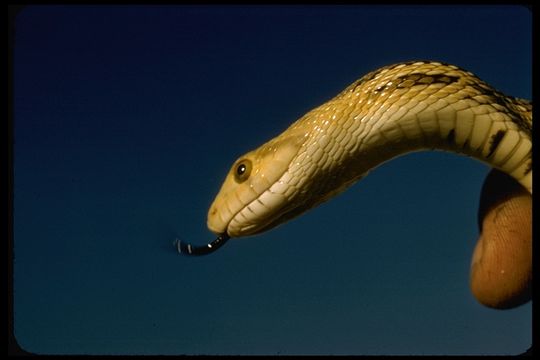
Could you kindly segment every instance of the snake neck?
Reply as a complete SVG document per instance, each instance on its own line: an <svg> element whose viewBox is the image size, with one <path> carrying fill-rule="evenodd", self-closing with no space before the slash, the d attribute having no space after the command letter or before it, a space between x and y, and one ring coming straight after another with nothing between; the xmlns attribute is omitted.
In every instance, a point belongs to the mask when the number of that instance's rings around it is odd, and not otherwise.
<svg viewBox="0 0 540 360"><path fill-rule="evenodd" d="M510 175L532 193L532 105L528 101L509 97L497 91L470 73L451 65L443 65L439 63L413 63L388 67L367 75L351 85L329 102L313 110L291 127L290 131L309 129L306 142L291 166L291 171L305 177L318 179L312 192L321 193L324 200L343 190L377 166L393 158L413 151L430 150L442 150L470 156ZM307 156L311 158L311 167L303 161ZM342 179L341 186L336 187L336 179Z"/></svg>

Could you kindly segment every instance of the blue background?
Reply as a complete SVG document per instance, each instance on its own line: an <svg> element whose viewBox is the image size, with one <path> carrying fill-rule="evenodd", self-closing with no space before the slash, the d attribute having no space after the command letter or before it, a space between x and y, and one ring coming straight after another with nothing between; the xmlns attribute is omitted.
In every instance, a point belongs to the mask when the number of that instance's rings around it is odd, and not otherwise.
<svg viewBox="0 0 540 360"><path fill-rule="evenodd" d="M17 341L25 350L43 354L513 354L525 351L531 344L531 303L509 311L489 310L476 302L468 287L470 259L478 233L476 219L479 191L489 167L471 159L441 152L414 153L384 164L344 194L297 219L262 235L232 241L209 257L188 258L178 255L172 245L175 236L200 245L214 239L206 227L206 212L234 158L283 131L292 122L312 108L328 100L360 76L383 65L414 59L431 59L452 63L471 71L506 94L531 99L531 14L526 8L509 6L391 6L125 6L28 7L16 17L14 62L14 330Z"/></svg>

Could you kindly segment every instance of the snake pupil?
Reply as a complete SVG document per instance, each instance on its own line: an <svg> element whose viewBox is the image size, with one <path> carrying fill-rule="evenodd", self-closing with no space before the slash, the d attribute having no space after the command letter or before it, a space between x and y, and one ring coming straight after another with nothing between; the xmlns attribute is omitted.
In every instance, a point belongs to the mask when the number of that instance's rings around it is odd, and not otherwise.
<svg viewBox="0 0 540 360"><path fill-rule="evenodd" d="M242 175L244 174L246 170L246 166L244 164L240 164L237 169L237 173L238 175Z"/></svg>

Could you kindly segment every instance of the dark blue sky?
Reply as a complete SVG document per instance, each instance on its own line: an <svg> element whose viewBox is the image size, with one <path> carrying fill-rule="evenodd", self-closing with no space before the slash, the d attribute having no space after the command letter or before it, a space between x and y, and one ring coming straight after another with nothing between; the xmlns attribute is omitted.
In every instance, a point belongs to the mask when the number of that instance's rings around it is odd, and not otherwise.
<svg viewBox="0 0 540 360"><path fill-rule="evenodd" d="M326 101L362 75L383 65L414 59L432 59L460 65L509 95L531 98L532 60L532 18L527 8L510 6L388 6L75 6L28 7L16 19L14 60L14 314L16 339L25 350L45 354L513 354L525 351L531 344L531 303L509 311L490 310L476 303L468 287L469 264L478 233L476 220L479 192L488 167L469 158L438 152L415 153L394 160L379 168L341 196L295 220L262 235L231 241L212 256L193 258L178 256L172 245L175 236L200 245L214 239L206 227L206 212L234 158L276 135L310 109Z"/></svg>

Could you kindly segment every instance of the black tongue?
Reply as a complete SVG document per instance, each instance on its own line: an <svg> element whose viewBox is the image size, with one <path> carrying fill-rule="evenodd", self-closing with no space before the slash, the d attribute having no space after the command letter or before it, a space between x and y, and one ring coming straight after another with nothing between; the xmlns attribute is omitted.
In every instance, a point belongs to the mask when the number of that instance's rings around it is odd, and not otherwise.
<svg viewBox="0 0 540 360"><path fill-rule="evenodd" d="M214 252L222 246L226 241L230 239L229 235L225 233L220 235L212 242L206 245L200 246L196 246L182 242L180 239L175 239L174 244L176 247L178 252L182 254L189 255L206 255Z"/></svg>

